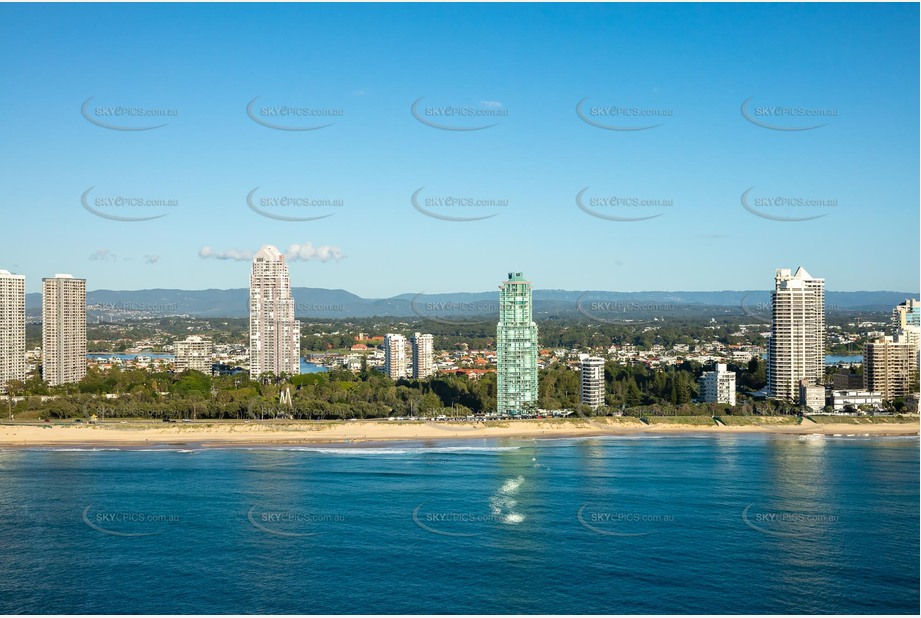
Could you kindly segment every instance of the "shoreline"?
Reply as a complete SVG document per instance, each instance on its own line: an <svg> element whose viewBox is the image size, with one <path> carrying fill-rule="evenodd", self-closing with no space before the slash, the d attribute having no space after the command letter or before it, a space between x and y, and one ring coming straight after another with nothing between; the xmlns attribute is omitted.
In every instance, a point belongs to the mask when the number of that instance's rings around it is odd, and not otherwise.
<svg viewBox="0 0 921 618"><path fill-rule="evenodd" d="M559 423L545 420L516 421L489 425L461 423L411 422L395 424L380 421L288 422L284 423L204 422L163 427L158 424L136 422L75 425L0 424L0 448L111 447L185 447L208 448L270 446L362 445L367 443L509 438L539 439L606 436L721 435L737 434L855 436L919 436L919 422L896 423L760 424L727 426L666 423L647 425L637 420L602 420Z"/></svg>

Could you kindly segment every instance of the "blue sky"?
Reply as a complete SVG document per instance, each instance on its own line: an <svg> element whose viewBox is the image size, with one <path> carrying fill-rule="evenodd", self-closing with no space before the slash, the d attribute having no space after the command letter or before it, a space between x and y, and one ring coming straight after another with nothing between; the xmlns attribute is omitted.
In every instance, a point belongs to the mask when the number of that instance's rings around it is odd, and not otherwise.
<svg viewBox="0 0 921 618"><path fill-rule="evenodd" d="M293 286L340 288L365 296L494 289L510 270L523 271L537 288L631 290L769 289L775 268L804 266L833 290L918 290L919 277L918 6L913 4L727 5L5 5L0 6L0 73L5 95L0 103L0 158L5 178L0 268L27 275L27 292L40 291L40 278L64 271L84 278L91 289L228 288L248 286L248 254L268 243L290 251ZM434 117L441 106L489 111L489 129L450 132L425 125L410 112L419 98L417 113L424 120L463 129L488 123L479 118ZM178 115L153 119L103 115L117 105L178 111ZM266 116L263 107L341 110L341 115L319 118ZM313 131L275 130L249 118L246 104L258 97L253 114L264 121L296 127L333 123ZM110 206L116 196L177 201L174 206ZM341 206L276 205L271 200L280 196L341 201ZM506 206L436 205L442 197L508 201ZM283 221L259 215L246 201L256 187L251 203L265 212L288 217L333 215L309 221ZM89 98L91 120L120 127L165 126L145 131L109 130L85 118L80 109ZM575 110L581 100L583 116L617 128L658 127L630 131L601 129L580 119ZM84 202L99 213L129 217L167 215L147 221L117 221L90 213ZM652 109L653 121L600 108ZM451 221L424 215L410 200L418 189L417 206L434 214L481 220ZM806 110L813 116L767 113L778 107ZM771 130L756 123L790 129L825 124L810 130ZM610 196L629 200L612 206L599 200Z"/></svg>

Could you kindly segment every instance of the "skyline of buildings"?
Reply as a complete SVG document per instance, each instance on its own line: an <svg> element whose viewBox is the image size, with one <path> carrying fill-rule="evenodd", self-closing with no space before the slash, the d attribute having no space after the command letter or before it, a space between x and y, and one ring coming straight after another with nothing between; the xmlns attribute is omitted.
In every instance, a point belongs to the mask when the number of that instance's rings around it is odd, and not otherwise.
<svg viewBox="0 0 921 618"><path fill-rule="evenodd" d="M768 346L767 380L768 396L793 402L799 399L799 384L803 379L814 385L824 382L825 326L824 280L813 277L800 265L794 273L789 269L780 268L775 271L775 288L772 294L772 319Z"/></svg>
<svg viewBox="0 0 921 618"><path fill-rule="evenodd" d="M794 272L783 268L775 270L771 331L768 337L767 392L770 397L792 401L814 409L825 390L824 361L825 332L824 279L813 278L802 265ZM255 377L287 361L290 375L300 371L300 323L295 320L290 278L284 256L274 247L265 244L254 257L250 281L251 318L250 331L258 345L249 349L250 372ZM509 272L509 278L500 285L496 348L497 411L517 415L535 406L538 396L537 365L537 327L533 320L533 289L520 272ZM890 321L895 334L864 343L864 372L859 382L837 376L826 388L839 391L838 401L874 401L878 396L887 402L910 393L918 368L921 303L911 297L892 308ZM60 274L42 280L42 372L50 386L78 381L85 375L86 341L86 280ZM26 378L24 303L25 277L0 269L0 368L3 388L7 380ZM433 374L434 337L417 331L410 336L389 332L384 344L384 372L394 380L404 377L423 379ZM211 339L192 335L174 342L174 370L210 371L212 348ZM719 362L713 371L705 371L699 379L699 401L735 404L735 375ZM604 358L588 356L580 361L580 401L595 408L604 404Z"/></svg>
<svg viewBox="0 0 921 618"><path fill-rule="evenodd" d="M87 349L86 326L86 280L74 278L71 274L57 274L52 277L43 279L42 309L42 377L51 386L79 382L86 374L87 366L86 359Z"/></svg>
<svg viewBox="0 0 921 618"><path fill-rule="evenodd" d="M497 412L501 415L517 415L528 412L538 404L538 384L537 361L538 349L537 326L533 320L532 283L524 279L522 272L510 272L506 281L500 286L499 305L499 320L497 326Z"/></svg>
<svg viewBox="0 0 921 618"><path fill-rule="evenodd" d="M271 373L277 376L283 373L292 375L300 373L300 322L295 319L294 301L291 293L290 276L284 256L273 245L264 245L253 258L250 282L250 302L249 347L251 376L258 377L265 373Z"/></svg>

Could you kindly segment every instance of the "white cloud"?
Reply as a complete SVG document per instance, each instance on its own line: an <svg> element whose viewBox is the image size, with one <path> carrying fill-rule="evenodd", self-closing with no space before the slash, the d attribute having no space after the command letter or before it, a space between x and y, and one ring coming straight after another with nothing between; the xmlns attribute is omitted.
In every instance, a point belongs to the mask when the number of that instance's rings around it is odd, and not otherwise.
<svg viewBox="0 0 921 618"><path fill-rule="evenodd" d="M199 257L203 259L209 259L243 261L248 261L253 259L255 252L248 250L243 250L231 249L219 252L214 250L208 246L204 246L199 252Z"/></svg>
<svg viewBox="0 0 921 618"><path fill-rule="evenodd" d="M340 248L326 245L315 247L309 242L302 244L291 244L285 254L286 261L307 261L315 259L324 262L333 259L337 261L345 257Z"/></svg>
<svg viewBox="0 0 921 618"><path fill-rule="evenodd" d="M286 260L290 262L317 260L323 262L333 260L337 261L346 257L339 247L326 245L314 246L311 242L300 244L296 243L289 246L288 250L284 254ZM240 261L250 261L254 258L256 251L245 249L230 249L223 251L216 251L208 245L200 249L198 254L201 259L210 259Z"/></svg>

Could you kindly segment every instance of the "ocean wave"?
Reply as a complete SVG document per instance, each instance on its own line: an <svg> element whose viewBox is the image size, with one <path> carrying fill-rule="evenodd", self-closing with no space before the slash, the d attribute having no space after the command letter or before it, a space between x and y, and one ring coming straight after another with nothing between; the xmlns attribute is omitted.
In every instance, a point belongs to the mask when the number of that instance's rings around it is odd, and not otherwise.
<svg viewBox="0 0 921 618"><path fill-rule="evenodd" d="M312 447L291 446L287 447L245 447L239 450L259 451L307 452L334 455L369 456L440 454L467 453L487 453L513 451L520 449L520 446L496 447L482 447L464 446L442 447L374 447L364 448L359 446L355 447Z"/></svg>
<svg viewBox="0 0 921 618"><path fill-rule="evenodd" d="M32 452L42 452L46 451L65 452L93 452L114 451L131 450L112 447L58 447L50 446L48 447L29 447L15 450L22 450Z"/></svg>
<svg viewBox="0 0 921 618"><path fill-rule="evenodd" d="M45 446L41 447L19 447L1 450L35 452L164 452L185 453L192 454L200 452L200 449L191 449L170 447L154 448L135 448L130 446L116 447L72 447Z"/></svg>

